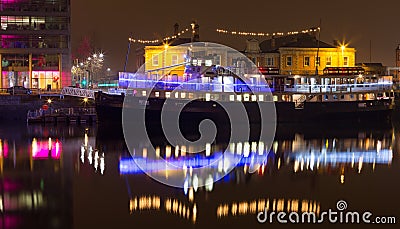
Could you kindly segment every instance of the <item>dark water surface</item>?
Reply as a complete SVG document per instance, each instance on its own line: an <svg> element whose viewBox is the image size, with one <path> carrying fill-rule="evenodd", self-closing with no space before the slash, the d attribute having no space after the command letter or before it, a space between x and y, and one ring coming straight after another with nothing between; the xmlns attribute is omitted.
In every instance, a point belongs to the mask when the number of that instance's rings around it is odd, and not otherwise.
<svg viewBox="0 0 400 229"><path fill-rule="evenodd" d="M400 126L398 122L355 125L284 125L278 127L276 136L270 151L263 151L261 142L237 143L233 146L224 146L247 158L218 183L197 188L189 168L173 171L165 171L148 158L147 169L156 169L167 177L179 172L188 176L188 189L170 187L153 180L134 166L120 131L110 126L54 126L1 124L0 131L0 228L141 228L145 227L182 228L242 227L263 228L288 227L321 227L321 225L303 224L279 224L275 218L273 225L257 223L256 215L268 205L269 211L296 212L309 211L318 214L329 209L337 210L337 201L344 200L347 204L346 211L371 212L374 216L393 216L400 221ZM170 160L183 161L182 153L171 148L164 142L156 139L152 142L160 149L161 158L171 153ZM378 224L332 224L325 220L323 227L376 228ZM144 144L141 136L137 136L134 152L145 157L149 145ZM260 164L259 169L254 173L248 172L253 164ZM396 225L378 225L383 228L400 228ZM211 173L201 177L213 179L216 174ZM211 153L218 151L218 146L212 146ZM215 173L221 172L223 168L216 166Z"/></svg>

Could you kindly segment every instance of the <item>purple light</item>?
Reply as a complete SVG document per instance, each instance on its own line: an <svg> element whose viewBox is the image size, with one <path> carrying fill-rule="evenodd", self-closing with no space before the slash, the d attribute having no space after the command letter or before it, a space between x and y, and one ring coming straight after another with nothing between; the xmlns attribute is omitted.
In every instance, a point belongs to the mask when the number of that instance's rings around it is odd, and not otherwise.
<svg viewBox="0 0 400 229"><path fill-rule="evenodd" d="M184 166L189 167L195 168L204 167L214 168L214 169L218 168L218 160L224 155L221 153L215 153L213 157L205 158L200 156L191 158L185 158L162 160L156 160L148 159L140 157L134 159L130 158L123 158L120 160L119 167L120 174L139 174L145 172L156 172L168 170L182 170ZM232 162L238 162L236 166L241 166L253 164L264 164L267 160L268 155L250 154L248 158L241 155L235 155L231 154Z"/></svg>

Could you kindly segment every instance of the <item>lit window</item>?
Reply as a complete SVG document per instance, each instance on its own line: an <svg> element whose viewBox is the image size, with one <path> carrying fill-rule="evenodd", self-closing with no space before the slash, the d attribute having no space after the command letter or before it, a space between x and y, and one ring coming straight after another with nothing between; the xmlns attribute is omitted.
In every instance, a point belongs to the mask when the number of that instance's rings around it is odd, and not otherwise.
<svg viewBox="0 0 400 229"><path fill-rule="evenodd" d="M152 65L154 66L158 66L159 64L159 55L157 54L153 54L152 57Z"/></svg>
<svg viewBox="0 0 400 229"><path fill-rule="evenodd" d="M304 66L310 66L310 57L309 56L305 56L304 59Z"/></svg>
<svg viewBox="0 0 400 229"><path fill-rule="evenodd" d="M288 66L292 66L292 56L287 56L286 59L286 65Z"/></svg>
<svg viewBox="0 0 400 229"><path fill-rule="evenodd" d="M348 58L346 55L343 60L343 64L344 66L348 66Z"/></svg>
<svg viewBox="0 0 400 229"><path fill-rule="evenodd" d="M316 57L315 59L316 61L315 62L315 66L320 66L320 57Z"/></svg>
<svg viewBox="0 0 400 229"><path fill-rule="evenodd" d="M331 56L327 56L329 57L326 57L326 66L331 66L332 64L332 60Z"/></svg>
<svg viewBox="0 0 400 229"><path fill-rule="evenodd" d="M274 58L272 57L268 57L267 60L267 66L274 66Z"/></svg>
<svg viewBox="0 0 400 229"><path fill-rule="evenodd" d="M178 64L178 55L174 54L172 55L171 56L171 64L174 65Z"/></svg>

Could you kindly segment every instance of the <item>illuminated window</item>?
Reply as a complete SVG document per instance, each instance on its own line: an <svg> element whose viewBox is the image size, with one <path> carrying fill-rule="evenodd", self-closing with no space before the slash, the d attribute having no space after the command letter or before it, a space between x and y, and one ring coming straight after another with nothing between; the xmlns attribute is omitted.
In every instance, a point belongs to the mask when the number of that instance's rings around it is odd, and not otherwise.
<svg viewBox="0 0 400 229"><path fill-rule="evenodd" d="M174 65L178 64L178 55L174 54L172 55L171 56L171 64Z"/></svg>
<svg viewBox="0 0 400 229"><path fill-rule="evenodd" d="M343 60L343 64L344 66L348 66L348 58L346 55Z"/></svg>
<svg viewBox="0 0 400 229"><path fill-rule="evenodd" d="M154 66L158 66L159 64L159 55L157 54L153 54L152 57L152 65Z"/></svg>
<svg viewBox="0 0 400 229"><path fill-rule="evenodd" d="M274 58L272 57L267 57L267 66L274 66Z"/></svg>
<svg viewBox="0 0 400 229"><path fill-rule="evenodd" d="M305 56L304 59L304 66L310 66L310 57L309 56Z"/></svg>
<svg viewBox="0 0 400 229"><path fill-rule="evenodd" d="M329 57L326 57L326 66L331 66L332 62L332 60L331 56L327 56Z"/></svg>
<svg viewBox="0 0 400 229"><path fill-rule="evenodd" d="M292 56L287 56L286 59L286 66L292 66Z"/></svg>
<svg viewBox="0 0 400 229"><path fill-rule="evenodd" d="M315 66L320 66L320 57L316 57L315 59L316 61L315 62Z"/></svg>

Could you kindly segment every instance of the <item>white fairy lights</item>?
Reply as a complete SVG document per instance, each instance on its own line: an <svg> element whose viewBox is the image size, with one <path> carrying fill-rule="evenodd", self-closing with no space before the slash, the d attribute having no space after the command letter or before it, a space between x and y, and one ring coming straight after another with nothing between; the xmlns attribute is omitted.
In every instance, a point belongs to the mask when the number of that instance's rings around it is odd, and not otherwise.
<svg viewBox="0 0 400 229"><path fill-rule="evenodd" d="M146 40L140 39L136 39L131 37L127 40L129 40L129 42L145 44L149 44L160 43L162 41L166 41L170 40L175 39L179 36L182 35L188 31L189 31L189 28L187 28L183 30L182 31L175 35L166 37L162 39Z"/></svg>
<svg viewBox="0 0 400 229"><path fill-rule="evenodd" d="M296 31L284 32L274 32L270 33L262 32L251 32L235 31L231 31L224 29L218 29L214 30L218 33L242 36L268 36L266 37L273 36L279 36L294 35L298 34L314 32L318 32L320 31L320 27L313 27L313 28ZM138 39L131 37L128 40L133 43L149 44L153 44L168 41L174 39L175 39L190 30L194 33L194 27L192 23L190 27L183 30L177 34L172 36L165 37L161 39L148 40Z"/></svg>
<svg viewBox="0 0 400 229"><path fill-rule="evenodd" d="M287 32L275 32L271 33L259 32L249 32L235 31L231 31L223 29L216 29L216 32L226 34L236 35L245 36L277 36L294 35L304 33L316 32L320 31L320 27L315 27L317 28L312 28L303 30Z"/></svg>

